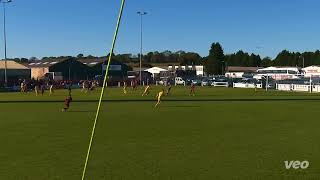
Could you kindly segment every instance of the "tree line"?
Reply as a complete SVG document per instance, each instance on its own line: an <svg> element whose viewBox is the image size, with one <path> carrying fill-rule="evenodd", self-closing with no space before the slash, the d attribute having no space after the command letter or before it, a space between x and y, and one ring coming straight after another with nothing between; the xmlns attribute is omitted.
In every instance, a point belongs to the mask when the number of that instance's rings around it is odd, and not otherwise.
<svg viewBox="0 0 320 180"><path fill-rule="evenodd" d="M208 74L212 75L215 74L223 74L227 66L231 66L254 67L261 67L280 66L301 67L305 67L313 65L320 65L320 51L318 50L314 52L306 52L302 53L298 52L291 52L287 50L283 50L277 55L275 59L269 58L271 57L266 57L262 59L259 55L246 53L241 50L235 53L231 54L224 55L223 47L218 43L213 43L209 51L209 55L203 58L203 63L205 66Z"/></svg>
<svg viewBox="0 0 320 180"><path fill-rule="evenodd" d="M192 52L179 51L175 52L169 51L160 52L156 51L154 52L150 52L144 55L143 56L143 61L144 65L160 63L170 63L182 65L197 65L202 64L202 58L198 53ZM18 58L10 59L21 63L25 63L44 60L51 59L76 58L74 59L98 59L102 58L107 59L109 55L105 56L98 56L100 57L90 55L86 56L82 54L78 54L77 56L66 56L50 57L36 58L38 57L24 58ZM113 54L113 58L111 59L124 63L139 63L140 59L140 54L136 55L132 54Z"/></svg>
<svg viewBox="0 0 320 180"><path fill-rule="evenodd" d="M155 64L159 63L163 64L186 65L204 65L208 74L223 74L227 66L259 67L280 66L293 66L304 67L312 65L320 65L320 51L299 53L300 52L292 52L284 50L277 55L274 59L267 57L262 58L258 55L252 53L250 54L241 50L235 53L225 55L223 48L220 43L213 43L209 51L209 55L205 57L201 57L198 53L194 52L177 51L175 52L169 51L169 50L161 52L157 51L147 53L142 56L143 62L143 66L147 67L151 67L151 64ZM25 63L49 59L73 58L78 59L85 59L108 58L108 56L97 57L92 55L84 56L83 54L79 54L75 57L71 56L45 57L39 59L35 57L27 58L18 58L10 59L18 62ZM140 54L135 55L133 54L114 54L112 59L124 63L129 64L139 64L140 58Z"/></svg>

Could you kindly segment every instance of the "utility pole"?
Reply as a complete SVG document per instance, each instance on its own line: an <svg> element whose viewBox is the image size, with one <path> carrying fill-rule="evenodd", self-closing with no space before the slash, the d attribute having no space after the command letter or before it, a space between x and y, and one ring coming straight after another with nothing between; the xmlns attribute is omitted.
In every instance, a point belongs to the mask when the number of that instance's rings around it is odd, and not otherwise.
<svg viewBox="0 0 320 180"><path fill-rule="evenodd" d="M142 65L143 49L143 16L148 14L147 13L147 12L140 11L136 13L139 15L140 15L140 70L139 75L140 83L140 87L142 84Z"/></svg>
<svg viewBox="0 0 320 180"><path fill-rule="evenodd" d="M3 19L4 17L3 21L4 25L3 26L4 30L3 33L4 31L3 37L4 35L4 52L5 60L4 58L5 64L4 74L5 78L5 87L7 87L8 80L7 75L7 44L6 29L6 5L7 3L11 3L13 1L11 0L4 0L6 1L2 0L2 1L0 0L3 4Z"/></svg>

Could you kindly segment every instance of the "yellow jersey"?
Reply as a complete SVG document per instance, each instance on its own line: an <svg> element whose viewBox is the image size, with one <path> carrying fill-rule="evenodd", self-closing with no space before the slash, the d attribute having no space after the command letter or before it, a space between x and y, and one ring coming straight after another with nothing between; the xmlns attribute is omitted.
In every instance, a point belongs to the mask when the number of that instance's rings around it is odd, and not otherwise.
<svg viewBox="0 0 320 180"><path fill-rule="evenodd" d="M164 94L164 92L162 91L158 93L157 98L160 99L161 99L161 98Z"/></svg>

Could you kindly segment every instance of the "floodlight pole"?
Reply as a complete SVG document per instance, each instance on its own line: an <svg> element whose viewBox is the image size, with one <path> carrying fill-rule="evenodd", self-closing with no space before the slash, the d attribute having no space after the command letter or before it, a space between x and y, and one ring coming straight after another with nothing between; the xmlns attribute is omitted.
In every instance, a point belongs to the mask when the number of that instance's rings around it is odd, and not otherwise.
<svg viewBox="0 0 320 180"><path fill-rule="evenodd" d="M143 50L143 16L148 14L147 13L147 12L140 11L136 13L139 15L140 15L140 71L139 69L140 73L139 71L140 87L142 84L142 60L143 54L142 56Z"/></svg>
<svg viewBox="0 0 320 180"><path fill-rule="evenodd" d="M7 75L7 45L6 30L6 4L12 2L12 0L1 1L1 0L0 1L1 2L3 3L3 19L4 17L3 21L4 25L3 26L4 30L3 33L4 31L3 37L4 35L4 52L5 60L4 58L5 64L4 73L5 83L5 87L7 87L8 80Z"/></svg>

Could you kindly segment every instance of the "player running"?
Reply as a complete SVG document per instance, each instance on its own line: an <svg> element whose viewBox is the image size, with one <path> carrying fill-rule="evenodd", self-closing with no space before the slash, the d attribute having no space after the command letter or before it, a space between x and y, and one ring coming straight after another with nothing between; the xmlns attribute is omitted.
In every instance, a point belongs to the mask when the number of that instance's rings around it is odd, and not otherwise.
<svg viewBox="0 0 320 180"><path fill-rule="evenodd" d="M193 83L191 83L190 90L190 96L195 96L195 84Z"/></svg>
<svg viewBox="0 0 320 180"><path fill-rule="evenodd" d="M159 92L156 97L157 98L157 102L155 106L156 107L161 103L161 99L163 95L164 97L164 89L161 89L163 90Z"/></svg>
<svg viewBox="0 0 320 180"><path fill-rule="evenodd" d="M82 88L81 92L87 91L86 90L86 81L83 81L82 84Z"/></svg>
<svg viewBox="0 0 320 180"><path fill-rule="evenodd" d="M24 86L24 82L21 82L20 87L20 91L21 93L25 93L24 88L25 84Z"/></svg>
<svg viewBox="0 0 320 180"><path fill-rule="evenodd" d="M64 109L63 107L62 111L65 112L69 109L70 105L71 101L72 103L72 98L70 94L65 100L64 103Z"/></svg>
<svg viewBox="0 0 320 180"><path fill-rule="evenodd" d="M39 87L37 81L34 87L35 93L37 97L39 93Z"/></svg>
<svg viewBox="0 0 320 180"><path fill-rule="evenodd" d="M132 88L135 92L136 88L137 90L138 84L137 80L134 80L132 86Z"/></svg>
<svg viewBox="0 0 320 180"><path fill-rule="evenodd" d="M71 97L72 89L72 84L71 81L68 85L68 92L70 97Z"/></svg>
<svg viewBox="0 0 320 180"><path fill-rule="evenodd" d="M172 86L171 85L170 83L169 83L166 95L169 95L171 91Z"/></svg>
<svg viewBox="0 0 320 180"><path fill-rule="evenodd" d="M143 92L142 96L146 96L149 95L150 91L150 86L148 84L145 88L144 93Z"/></svg>
<svg viewBox="0 0 320 180"><path fill-rule="evenodd" d="M45 86L43 82L40 86L41 95L43 96L45 91Z"/></svg>
<svg viewBox="0 0 320 180"><path fill-rule="evenodd" d="M127 87L126 82L124 82L123 91L124 94L127 94Z"/></svg>
<svg viewBox="0 0 320 180"><path fill-rule="evenodd" d="M50 96L54 94L54 89L53 85L54 87L53 83L50 83L49 92L49 94Z"/></svg>

